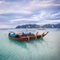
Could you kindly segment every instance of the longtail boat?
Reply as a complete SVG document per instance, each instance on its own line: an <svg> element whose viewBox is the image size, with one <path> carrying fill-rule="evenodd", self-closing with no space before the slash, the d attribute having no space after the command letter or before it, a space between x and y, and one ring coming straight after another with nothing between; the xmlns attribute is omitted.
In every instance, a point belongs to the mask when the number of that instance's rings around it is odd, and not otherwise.
<svg viewBox="0 0 60 60"><path fill-rule="evenodd" d="M23 42L31 40L41 39L42 38L48 34L48 32L44 33L40 35L39 36L37 32L35 36L35 34L26 34L28 35L21 34L23 35L19 34L16 34L16 36L12 35L14 36L10 36L11 33L8 34L9 39L15 40L18 41L22 41ZM15 34L15 33L14 32L14 34Z"/></svg>

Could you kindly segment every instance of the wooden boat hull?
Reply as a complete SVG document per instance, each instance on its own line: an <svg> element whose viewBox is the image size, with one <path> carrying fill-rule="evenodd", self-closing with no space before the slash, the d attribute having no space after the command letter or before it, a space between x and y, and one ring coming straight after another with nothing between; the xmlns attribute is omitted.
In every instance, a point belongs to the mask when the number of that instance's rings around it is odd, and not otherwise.
<svg viewBox="0 0 60 60"><path fill-rule="evenodd" d="M42 36L37 36L37 39L36 36L28 36L24 37L26 36L22 37L10 37L9 35L9 39L15 40L18 41L22 41L23 42L31 40L40 39L41 37Z"/></svg>

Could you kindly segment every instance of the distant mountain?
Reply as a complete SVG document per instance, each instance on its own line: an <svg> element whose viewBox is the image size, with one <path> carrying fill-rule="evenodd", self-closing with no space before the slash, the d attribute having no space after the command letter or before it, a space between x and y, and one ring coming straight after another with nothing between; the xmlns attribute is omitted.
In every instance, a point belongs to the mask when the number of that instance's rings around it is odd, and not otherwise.
<svg viewBox="0 0 60 60"><path fill-rule="evenodd" d="M60 28L60 23L56 24L46 24L41 27L43 28Z"/></svg>
<svg viewBox="0 0 60 60"><path fill-rule="evenodd" d="M20 25L22 26L19 25L15 28L40 28L40 25L32 24L27 24L25 25Z"/></svg>
<svg viewBox="0 0 60 60"><path fill-rule="evenodd" d="M46 24L42 26L35 24L29 24L23 25L19 25L15 28L60 28L60 23L56 24Z"/></svg>

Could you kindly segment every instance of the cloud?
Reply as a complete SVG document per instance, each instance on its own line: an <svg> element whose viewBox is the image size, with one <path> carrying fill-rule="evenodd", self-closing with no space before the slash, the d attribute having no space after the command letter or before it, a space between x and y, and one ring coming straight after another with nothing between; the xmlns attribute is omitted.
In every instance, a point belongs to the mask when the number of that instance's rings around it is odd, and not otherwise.
<svg viewBox="0 0 60 60"><path fill-rule="evenodd" d="M26 24L30 22L32 23L41 24L49 24L60 23L60 17L59 19L55 19L59 16L55 16L55 15L59 15L59 13L53 13L55 14L51 13L48 13L43 11L39 14L33 15L31 17L25 18L27 17L22 17L18 19L16 19L10 20L11 25L12 24L17 23L15 24L19 23L17 24L24 24L22 23ZM53 16L54 15L54 18Z"/></svg>
<svg viewBox="0 0 60 60"><path fill-rule="evenodd" d="M52 3L54 1L52 0L45 0L41 1L37 0L32 0L28 2L26 1L23 5L23 2L12 2L0 1L0 14L10 13L14 13L27 14L33 14L34 12L33 11L44 8L49 7L51 7L56 6L54 7L59 6L60 6L60 4L56 4ZM9 1L10 1L11 0L9 0Z"/></svg>
<svg viewBox="0 0 60 60"><path fill-rule="evenodd" d="M8 25L12 24L11 25L17 24L15 25L20 24L32 23L41 24L46 24L51 23L49 24L53 23L57 23L60 22L60 4L59 2L58 4L59 0L55 1L57 0L0 0L0 24L1 22L3 26L5 23L5 26Z"/></svg>
<svg viewBox="0 0 60 60"><path fill-rule="evenodd" d="M13 26L10 25L0 24L0 28L11 28Z"/></svg>
<svg viewBox="0 0 60 60"><path fill-rule="evenodd" d="M60 20L44 20L42 21L41 21L38 23L36 23L42 25L47 24L55 24L60 23Z"/></svg>
<svg viewBox="0 0 60 60"><path fill-rule="evenodd" d="M60 12L56 12L58 13L55 13L51 16L55 16L60 15Z"/></svg>

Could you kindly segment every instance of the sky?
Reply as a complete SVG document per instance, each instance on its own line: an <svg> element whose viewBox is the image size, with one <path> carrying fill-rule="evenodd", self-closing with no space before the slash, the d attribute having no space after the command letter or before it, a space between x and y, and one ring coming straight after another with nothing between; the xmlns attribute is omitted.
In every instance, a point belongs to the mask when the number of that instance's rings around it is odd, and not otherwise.
<svg viewBox="0 0 60 60"><path fill-rule="evenodd" d="M12 27L10 28L17 26L17 25L30 24L37 24L41 25L46 24L53 24L60 23L60 0L0 0L0 28L8 28Z"/></svg>

